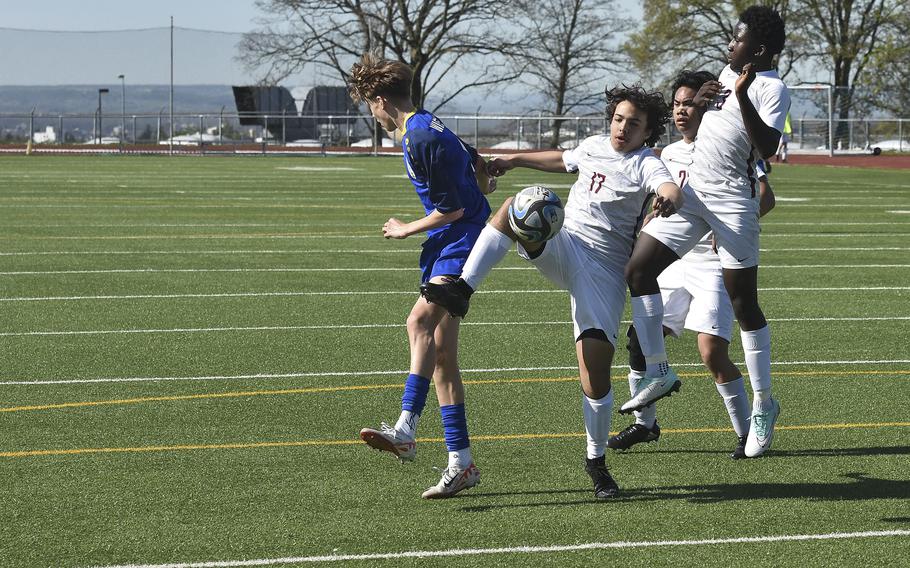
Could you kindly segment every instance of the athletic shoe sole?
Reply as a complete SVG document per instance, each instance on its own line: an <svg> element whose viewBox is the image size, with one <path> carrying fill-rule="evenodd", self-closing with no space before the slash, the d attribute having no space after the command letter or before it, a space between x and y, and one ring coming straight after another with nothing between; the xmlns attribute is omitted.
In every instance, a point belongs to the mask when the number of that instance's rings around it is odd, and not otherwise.
<svg viewBox="0 0 910 568"><path fill-rule="evenodd" d="M390 441L378 431L369 428L365 428L360 431L360 438L369 446L377 450L391 453L397 457L401 462L409 462L414 460L416 452L416 443L412 441L409 448L411 451L403 451L395 444Z"/></svg>
<svg viewBox="0 0 910 568"><path fill-rule="evenodd" d="M639 404L635 406L627 406L631 401L627 402L620 408L618 412L625 415L641 410L664 398L672 396L672 393L680 391L681 381L677 379L669 389L664 393L644 403Z"/></svg>

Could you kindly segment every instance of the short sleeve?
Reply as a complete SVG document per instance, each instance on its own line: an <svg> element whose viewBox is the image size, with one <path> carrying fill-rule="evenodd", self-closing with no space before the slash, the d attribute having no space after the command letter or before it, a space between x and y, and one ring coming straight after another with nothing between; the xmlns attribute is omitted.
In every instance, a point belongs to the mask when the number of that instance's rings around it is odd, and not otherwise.
<svg viewBox="0 0 910 568"><path fill-rule="evenodd" d="M425 164L429 189L429 199L435 209L441 213L449 213L463 208L456 181L459 177L456 174L459 167L462 171L465 166L464 162L469 154L464 152L460 147L456 149L447 147L445 143L437 138L431 138L424 146Z"/></svg>
<svg viewBox="0 0 910 568"><path fill-rule="evenodd" d="M676 183L672 175L663 161L652 153L650 153L642 158L639 169L641 177L641 185L648 190L649 193L656 193L659 187L665 183Z"/></svg>
<svg viewBox="0 0 910 568"><path fill-rule="evenodd" d="M577 172L581 161L588 153L588 147L592 138L590 137L582 141L579 145L572 149L564 151L562 157L565 168L568 173L573 173Z"/></svg>
<svg viewBox="0 0 910 568"><path fill-rule="evenodd" d="M757 111L764 123L781 133L783 133L791 103L788 90L782 82L775 81L759 93Z"/></svg>

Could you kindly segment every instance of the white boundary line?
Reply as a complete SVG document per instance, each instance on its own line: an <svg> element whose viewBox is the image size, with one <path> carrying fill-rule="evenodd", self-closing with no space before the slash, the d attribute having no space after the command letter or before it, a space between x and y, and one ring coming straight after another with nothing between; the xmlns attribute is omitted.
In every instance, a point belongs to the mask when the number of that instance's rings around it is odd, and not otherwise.
<svg viewBox="0 0 910 568"><path fill-rule="evenodd" d="M8 298L0 297L0 302L76 301L101 300L169 299L198 298L245 298L278 297L362 296L403 295L416 296L418 292L414 290L390 290L386 291L334 291L304 292L286 291L264 292L208 293L160 294L89 295L81 296L12 297ZM833 291L901 291L910 290L910 287L883 287L777 287L757 288L761 292L782 292L805 291L810 292ZM505 294L569 294L563 289L533 289L531 290L480 290L474 293L482 295Z"/></svg>
<svg viewBox="0 0 910 568"><path fill-rule="evenodd" d="M8 381L0 381L0 386L35 386L46 385L147 382L200 381L261 379L309 378L359 376L406 376L407 370L369 370L363 371L316 372L280 373L265 373L233 375L194 376L172 377L122 377L58 380ZM833 365L868 365L909 364L910 359L904 360L851 360L791 361L772 361L772 366ZM499 372L577 371L577 366L540 366L536 367L512 367L461 369L461 374L485 374ZM679 363L672 366L679 368L702 367L702 363ZM626 369L628 365L616 364L611 368L618 369ZM741 360L737 365L745 365Z"/></svg>
<svg viewBox="0 0 910 568"><path fill-rule="evenodd" d="M840 532L819 534L778 535L690 540L631 541L599 542L566 545L526 546L432 550L421 550L397 552L357 554L338 554L314 556L282 557L284 558L157 564L133 564L103 567L107 568L224 568L258 566L270 566L286 564L319 562L386 560L412 558L429 558L511 554L530 554L635 548L693 546L757 543L835 540L910 536L910 530L895 530L853 532L845 533Z"/></svg>
<svg viewBox="0 0 910 568"><path fill-rule="evenodd" d="M41 331L19 332L0 332L0 337L68 336L104 335L146 334L191 333L269 331L302 331L325 330L374 329L384 329L405 327L405 323L393 323L391 324L357 324L335 325L277 326L250 326L195 328L146 328L102 330ZM910 321L910 316L889 316L887 317L824 317L802 318L768 318L767 321L772 323L791 322L847 322L886 321ZM571 325L572 321L513 321L509 322L463 322L461 326L546 326ZM623 320L620 324L630 324L633 322Z"/></svg>
<svg viewBox="0 0 910 568"><path fill-rule="evenodd" d="M316 273L335 272L418 272L417 267L384 267L350 268L341 267L335 268L304 268L279 267L275 268L198 268L176 269L154 269L150 268L138 269L60 270L42 271L8 271L0 272L0 276L49 275L82 274L118 274L141 273L263 273L282 272L291 273L312 272ZM851 268L856 269L879 268L910 268L910 264L803 264L801 265L761 265L761 269L782 269ZM532 266L521 266L517 267L496 267L501 271L532 271L537 269Z"/></svg>
<svg viewBox="0 0 910 568"><path fill-rule="evenodd" d="M138 250L98 251L20 251L0 252L0 257L51 256L78 256L135 255L230 255L253 254L342 254L346 253L357 254L412 254L420 251L418 249L406 248L390 249L267 249L257 250L253 249L211 250L152 250L148 251ZM761 248L760 252L766 253L785 252L804 252L851 251L867 252L872 251L910 251L910 247L802 247L788 248L776 247L774 248ZM513 248L510 253L517 254Z"/></svg>

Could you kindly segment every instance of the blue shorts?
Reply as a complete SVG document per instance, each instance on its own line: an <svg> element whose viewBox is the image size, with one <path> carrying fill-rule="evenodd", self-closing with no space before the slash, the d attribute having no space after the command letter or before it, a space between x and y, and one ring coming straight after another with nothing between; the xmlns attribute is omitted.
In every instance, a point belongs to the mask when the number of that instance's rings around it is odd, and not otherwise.
<svg viewBox="0 0 910 568"><path fill-rule="evenodd" d="M457 276L461 274L468 256L484 226L475 224L455 224L440 232L429 237L422 245L423 249L420 257L421 283L429 281L432 277L446 275Z"/></svg>

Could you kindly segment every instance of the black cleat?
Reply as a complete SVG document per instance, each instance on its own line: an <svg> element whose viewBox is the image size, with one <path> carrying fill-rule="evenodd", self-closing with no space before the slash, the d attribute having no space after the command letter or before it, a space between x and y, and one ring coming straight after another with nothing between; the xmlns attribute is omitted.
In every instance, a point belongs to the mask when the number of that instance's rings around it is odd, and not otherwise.
<svg viewBox="0 0 910 568"><path fill-rule="evenodd" d="M746 444L747 440L747 436L739 436L737 445L733 452L730 455L731 458L735 460L744 459L747 457L745 451Z"/></svg>
<svg viewBox="0 0 910 568"><path fill-rule="evenodd" d="M660 429L656 421L653 427L649 428L641 424L635 423L626 428L608 440L607 447L619 451L624 451L639 443L644 443L658 440L660 435Z"/></svg>
<svg viewBox="0 0 910 568"><path fill-rule="evenodd" d="M598 458L586 458L585 472L591 477L594 485L594 497L598 499L611 499L619 496L619 488L615 481L610 474L605 464L605 458L602 456Z"/></svg>
<svg viewBox="0 0 910 568"><path fill-rule="evenodd" d="M465 317L469 307L469 301L473 291L469 285L462 279L452 279L440 284L429 282L424 283L420 287L420 293L428 302L436 304L446 309L452 317Z"/></svg>

